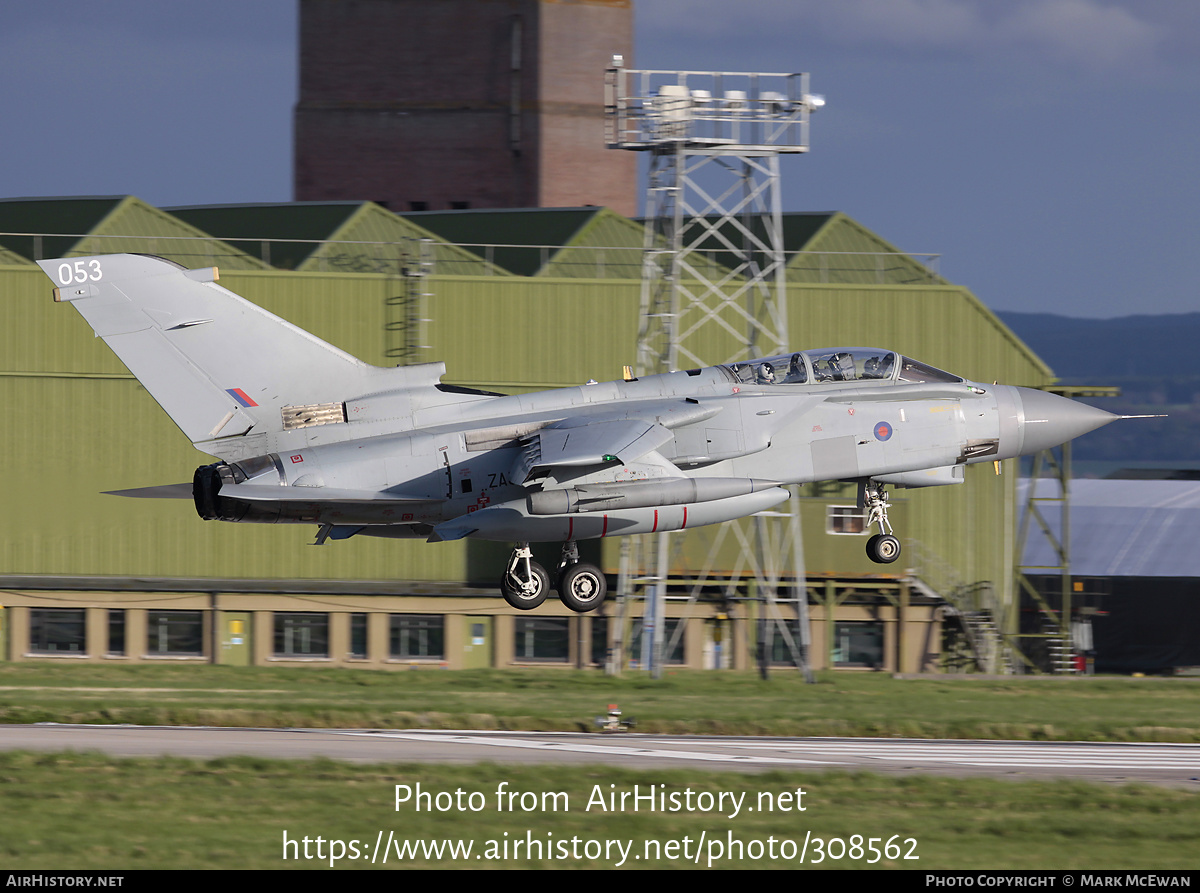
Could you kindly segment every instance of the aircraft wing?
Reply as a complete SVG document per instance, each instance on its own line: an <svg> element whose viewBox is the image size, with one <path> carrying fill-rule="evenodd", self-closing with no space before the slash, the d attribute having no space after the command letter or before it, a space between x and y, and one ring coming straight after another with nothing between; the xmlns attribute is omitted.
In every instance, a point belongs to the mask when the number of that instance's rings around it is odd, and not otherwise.
<svg viewBox="0 0 1200 893"><path fill-rule="evenodd" d="M640 419L612 419L594 420L585 416L564 419L538 431L526 438L525 446L513 469L511 480L521 484L527 483L537 471L557 467L574 467L605 464L612 462L631 463L671 441L674 437L671 431L656 421Z"/></svg>

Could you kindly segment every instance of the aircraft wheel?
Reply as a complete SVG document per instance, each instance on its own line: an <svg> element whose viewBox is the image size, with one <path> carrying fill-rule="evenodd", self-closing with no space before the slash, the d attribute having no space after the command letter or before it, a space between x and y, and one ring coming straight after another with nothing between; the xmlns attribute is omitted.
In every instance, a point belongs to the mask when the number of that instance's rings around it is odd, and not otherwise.
<svg viewBox="0 0 1200 893"><path fill-rule="evenodd" d="M874 563L888 564L897 560L901 553L901 545L899 539L892 535L876 534L869 539L866 546L867 555Z"/></svg>
<svg viewBox="0 0 1200 893"><path fill-rule="evenodd" d="M550 590L549 576L543 567L535 562L530 562L533 586L527 588L520 586L518 581L510 574L506 574L502 579L500 588L502 596L509 605L520 610L531 610L541 605L545 600Z"/></svg>
<svg viewBox="0 0 1200 893"><path fill-rule="evenodd" d="M607 591L606 579L600 569L592 564L577 563L564 570L559 581L558 588L561 601L571 610L580 613L589 612L599 607L605 599Z"/></svg>

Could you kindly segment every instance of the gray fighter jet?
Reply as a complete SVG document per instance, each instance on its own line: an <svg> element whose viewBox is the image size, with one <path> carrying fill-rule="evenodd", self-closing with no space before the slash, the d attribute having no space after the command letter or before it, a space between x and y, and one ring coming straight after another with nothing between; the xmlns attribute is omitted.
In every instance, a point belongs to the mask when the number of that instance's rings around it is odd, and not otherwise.
<svg viewBox="0 0 1200 893"><path fill-rule="evenodd" d="M538 607L551 589L550 576L531 557L529 542L562 542L556 585L562 602L579 613L596 609L607 594L601 569L579 561L577 540L693 528L754 514L789 498L785 485L824 480L853 480L876 533L867 543L867 554L878 563L894 562L902 549L888 521L886 486L921 487L962 483L964 465L1014 457L1052 447L1119 417L1039 390L974 383L885 349L851 347L802 351L745 362L514 396L442 384L443 363L387 368L368 365L217 285L216 268L190 270L161 258L126 254L38 261L56 285L55 300L73 304L198 449L222 460L196 469L192 485L124 491L124 495L190 497L206 521L319 524L318 543L360 535L449 541L469 537L516 543L499 586L507 602L520 610Z"/></svg>

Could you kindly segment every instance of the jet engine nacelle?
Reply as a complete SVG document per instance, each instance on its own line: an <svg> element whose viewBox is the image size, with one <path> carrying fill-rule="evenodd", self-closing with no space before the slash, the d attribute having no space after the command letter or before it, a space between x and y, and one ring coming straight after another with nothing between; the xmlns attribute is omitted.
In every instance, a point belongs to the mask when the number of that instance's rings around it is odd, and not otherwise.
<svg viewBox="0 0 1200 893"><path fill-rule="evenodd" d="M193 498L198 515L205 520L217 520L235 522L275 523L281 520L284 513L282 504L256 504L235 500L220 496L223 485L233 485L246 476L224 461L197 468L193 480Z"/></svg>

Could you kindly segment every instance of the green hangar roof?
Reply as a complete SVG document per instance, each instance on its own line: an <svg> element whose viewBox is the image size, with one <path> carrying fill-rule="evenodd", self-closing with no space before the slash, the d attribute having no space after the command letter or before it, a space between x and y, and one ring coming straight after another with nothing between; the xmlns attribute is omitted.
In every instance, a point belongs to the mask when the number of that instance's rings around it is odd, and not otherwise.
<svg viewBox="0 0 1200 893"><path fill-rule="evenodd" d="M394 273L421 263L435 267L438 273L462 275L505 275L503 270L481 262L474 254L450 244L431 231L370 202L301 202L295 203L194 206L166 209L173 215L256 256L274 268L301 271Z"/></svg>
<svg viewBox="0 0 1200 893"><path fill-rule="evenodd" d="M517 276L578 279L638 279L642 276L644 229L642 222L626 218L607 208L590 206L579 208L537 208L457 210L407 213L404 217L416 220L448 241L458 244ZM729 271L712 252L691 261L696 274L710 281L719 281L728 277Z"/></svg>
<svg viewBox="0 0 1200 893"><path fill-rule="evenodd" d="M461 245L515 275L578 278L638 278L641 268L642 226L605 207L569 208L487 209L406 213L404 217L431 230L447 241ZM596 251L599 249L623 249L615 251Z"/></svg>
<svg viewBox="0 0 1200 893"><path fill-rule="evenodd" d="M0 233L58 233L75 235L52 236L20 235L0 235L0 244L28 260L66 256L83 235L93 232L125 198L111 196L49 199L27 198L0 200Z"/></svg>
<svg viewBox="0 0 1200 893"><path fill-rule="evenodd" d="M492 209L409 212L403 218L425 227L447 241L463 246L481 258L491 261L511 275L534 276L550 261L546 246L561 246L566 244L599 209L593 208L571 208L567 209Z"/></svg>
<svg viewBox="0 0 1200 893"><path fill-rule="evenodd" d="M16 252L2 246L0 246L0 265L29 265L31 261Z"/></svg>
<svg viewBox="0 0 1200 893"><path fill-rule="evenodd" d="M791 213L783 215L784 250L790 254L787 264L789 282L821 282L855 284L949 284L916 257L899 249L842 212L821 213Z"/></svg>
<svg viewBox="0 0 1200 893"><path fill-rule="evenodd" d="M210 238L207 234L182 220L133 196L0 199L0 233L55 234L51 235L0 235L0 245L31 261L46 258L130 252L152 254L170 259L189 267L216 265L229 269L265 269L267 265L238 249Z"/></svg>
<svg viewBox="0 0 1200 893"><path fill-rule="evenodd" d="M797 212L782 214L782 237L788 281L795 283L886 284L949 284L917 258L904 252L841 212ZM698 249L717 263L732 269L743 263L727 246L743 244L747 237L730 223L722 225L713 220L719 235L704 236L698 223L683 236L685 242L699 239ZM757 239L766 241L765 226L756 219L750 225L750 232Z"/></svg>

